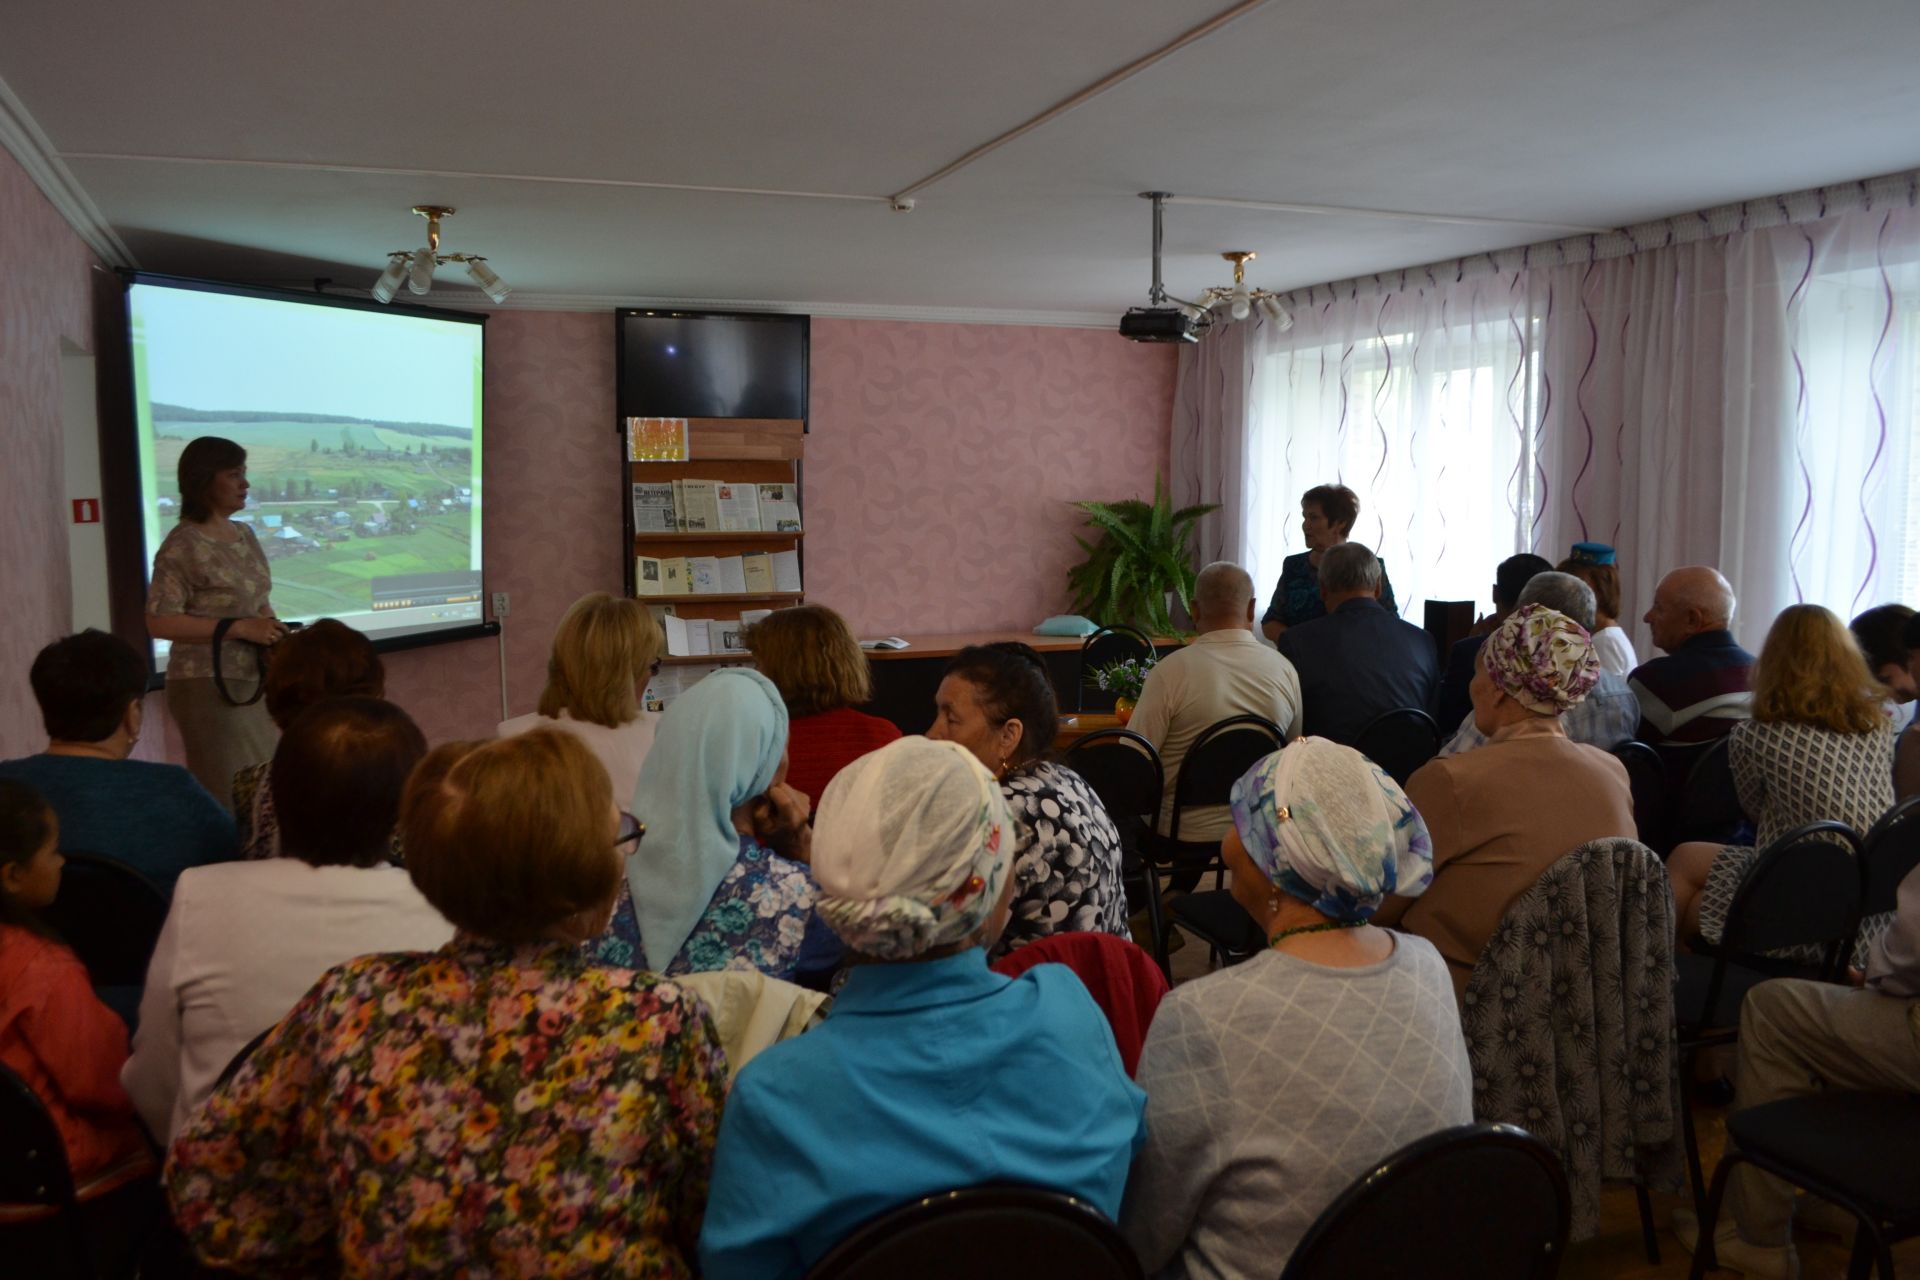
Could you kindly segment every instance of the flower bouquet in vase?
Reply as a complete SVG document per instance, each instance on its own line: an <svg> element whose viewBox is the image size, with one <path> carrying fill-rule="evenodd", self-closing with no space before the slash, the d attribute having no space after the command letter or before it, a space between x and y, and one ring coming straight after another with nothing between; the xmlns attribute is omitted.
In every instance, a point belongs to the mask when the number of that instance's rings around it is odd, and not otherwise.
<svg viewBox="0 0 1920 1280"><path fill-rule="evenodd" d="M1088 683L1093 687L1116 695L1115 710L1120 723L1126 726L1142 692L1147 677L1155 664L1153 659L1128 658L1094 668L1088 675Z"/></svg>

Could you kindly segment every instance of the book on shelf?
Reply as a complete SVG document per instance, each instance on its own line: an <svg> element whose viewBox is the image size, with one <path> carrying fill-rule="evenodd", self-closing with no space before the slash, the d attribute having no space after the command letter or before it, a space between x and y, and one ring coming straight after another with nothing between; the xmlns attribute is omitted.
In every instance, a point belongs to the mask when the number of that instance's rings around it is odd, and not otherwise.
<svg viewBox="0 0 1920 1280"><path fill-rule="evenodd" d="M687 557L689 590L693 594L717 594L721 592L719 559L711 556Z"/></svg>
<svg viewBox="0 0 1920 1280"><path fill-rule="evenodd" d="M718 532L721 528L717 493L718 483L712 480L686 479L674 483L680 502L679 508L680 526L684 532Z"/></svg>
<svg viewBox="0 0 1920 1280"><path fill-rule="evenodd" d="M743 557L739 555L718 557L719 589L722 594L744 594L747 590L745 583Z"/></svg>
<svg viewBox="0 0 1920 1280"><path fill-rule="evenodd" d="M670 614L662 619L667 655L679 657L702 656L710 652L710 635L707 620L685 619Z"/></svg>
<svg viewBox="0 0 1920 1280"><path fill-rule="evenodd" d="M743 579L746 594L767 594L774 590L774 579L771 555L765 552L749 552L742 555Z"/></svg>
<svg viewBox="0 0 1920 1280"><path fill-rule="evenodd" d="M718 513L718 529L725 531L758 531L762 528L757 486L753 484L715 481L716 506Z"/></svg>
<svg viewBox="0 0 1920 1280"><path fill-rule="evenodd" d="M716 655L745 655L747 650L743 637L744 627L739 620L715 620L710 625L712 653Z"/></svg>
<svg viewBox="0 0 1920 1280"><path fill-rule="evenodd" d="M628 417L625 421L628 460L645 462L686 461L689 456L688 420L684 418Z"/></svg>
<svg viewBox="0 0 1920 1280"><path fill-rule="evenodd" d="M660 559L660 577L662 585L661 594L674 595L682 595L689 594L689 565L686 557L665 557Z"/></svg>
<svg viewBox="0 0 1920 1280"><path fill-rule="evenodd" d="M634 581L635 585L635 594L642 597L664 595L666 591L664 586L662 561L658 557L636 556Z"/></svg>
<svg viewBox="0 0 1920 1280"><path fill-rule="evenodd" d="M798 551L789 549L772 553L771 564L774 585L773 590L780 592L798 592L802 590Z"/></svg>
<svg viewBox="0 0 1920 1280"><path fill-rule="evenodd" d="M661 628L664 634L665 623L664 619L671 616L677 616L677 609L675 605L669 604L650 604L646 606L655 621Z"/></svg>
<svg viewBox="0 0 1920 1280"><path fill-rule="evenodd" d="M802 531L797 489L793 484L775 484L757 485L759 530L774 532L797 533Z"/></svg>
<svg viewBox="0 0 1920 1280"><path fill-rule="evenodd" d="M636 483L631 486L631 496L634 531L638 534L678 532L677 510L673 495L671 483Z"/></svg>
<svg viewBox="0 0 1920 1280"><path fill-rule="evenodd" d="M764 608L758 609L742 610L739 616L739 621L743 629L750 627L770 616L773 610Z"/></svg>

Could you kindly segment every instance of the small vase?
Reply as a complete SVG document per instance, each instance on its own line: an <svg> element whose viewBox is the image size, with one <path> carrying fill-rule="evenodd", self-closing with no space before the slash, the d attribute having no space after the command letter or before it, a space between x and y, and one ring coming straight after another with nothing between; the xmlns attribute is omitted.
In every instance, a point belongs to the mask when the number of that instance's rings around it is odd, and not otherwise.
<svg viewBox="0 0 1920 1280"><path fill-rule="evenodd" d="M1136 699L1122 695L1115 698L1115 711L1119 724L1123 726L1128 724L1136 706Z"/></svg>

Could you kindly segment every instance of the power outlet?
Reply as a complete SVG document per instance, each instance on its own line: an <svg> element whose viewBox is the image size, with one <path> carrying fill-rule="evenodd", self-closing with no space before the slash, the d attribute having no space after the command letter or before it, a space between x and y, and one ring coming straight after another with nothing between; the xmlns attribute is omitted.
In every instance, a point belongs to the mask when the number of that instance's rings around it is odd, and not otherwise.
<svg viewBox="0 0 1920 1280"><path fill-rule="evenodd" d="M492 611L496 619L508 617L509 611L509 598L508 593L502 591L491 594Z"/></svg>

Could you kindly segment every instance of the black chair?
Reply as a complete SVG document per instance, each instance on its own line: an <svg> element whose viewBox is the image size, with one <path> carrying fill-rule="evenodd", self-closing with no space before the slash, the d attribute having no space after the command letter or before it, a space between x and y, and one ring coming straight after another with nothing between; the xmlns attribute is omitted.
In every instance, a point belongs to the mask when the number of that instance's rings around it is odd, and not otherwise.
<svg viewBox="0 0 1920 1280"><path fill-rule="evenodd" d="M1629 781L1639 842L1663 857L1672 849L1666 840L1668 826L1668 796L1665 766L1658 753L1645 742L1630 739L1615 746L1611 752L1626 769Z"/></svg>
<svg viewBox="0 0 1920 1280"><path fill-rule="evenodd" d="M1353 746L1401 785L1419 768L1435 757L1441 744L1441 732L1433 717L1421 708L1402 707L1390 710L1374 718L1362 731Z"/></svg>
<svg viewBox="0 0 1920 1280"><path fill-rule="evenodd" d="M1749 1163L1850 1212L1859 1220L1849 1271L1850 1280L1864 1280L1877 1263L1880 1280L1896 1280L1891 1244L1920 1233L1920 1164L1912 1156L1920 1141L1920 1099L1910 1095L1834 1091L1786 1099L1731 1113L1726 1121L1730 1141L1714 1177L1711 1192L1699 1219L1699 1239L1690 1276L1699 1280L1717 1263L1713 1248L1715 1225L1730 1174L1740 1163Z"/></svg>
<svg viewBox="0 0 1920 1280"><path fill-rule="evenodd" d="M143 986L147 967L168 911L168 900L148 878L115 859L85 852L63 851L65 862L58 894L41 915L83 963L95 988Z"/></svg>
<svg viewBox="0 0 1920 1280"><path fill-rule="evenodd" d="M1085 780L1100 799L1122 837L1122 880L1129 888L1137 885L1152 933L1154 960L1171 980L1157 877L1142 848L1157 821L1164 792L1164 774L1159 754L1146 738L1127 729L1106 729L1083 735L1064 754L1062 763Z"/></svg>
<svg viewBox="0 0 1920 1280"><path fill-rule="evenodd" d="M1176 921L1208 943L1213 962L1241 960L1257 952L1266 942L1254 922L1221 885L1224 873L1217 842L1184 841L1179 838L1183 812L1190 807L1228 804L1233 784L1256 762L1285 745L1284 730L1259 715L1245 714L1220 720L1203 730L1187 753L1174 783L1174 800L1167 837L1149 837L1150 858L1165 869L1183 869L1194 876L1195 885L1209 870L1215 874L1215 890L1189 893L1175 900L1170 909Z"/></svg>
<svg viewBox="0 0 1920 1280"><path fill-rule="evenodd" d="M1090 687L1091 672L1096 668L1127 659L1151 660L1156 653L1151 638L1137 628L1126 625L1104 626L1087 636L1080 651L1077 709L1081 711L1113 711L1117 694Z"/></svg>
<svg viewBox="0 0 1920 1280"><path fill-rule="evenodd" d="M41 1267L55 1267L57 1276L92 1277L96 1269L77 1211L76 1195L62 1137L42 1100L13 1070L0 1063L0 1207L22 1211L21 1220L0 1224L0 1247L17 1263L30 1254L35 1275Z"/></svg>
<svg viewBox="0 0 1920 1280"><path fill-rule="evenodd" d="M1429 1134L1387 1157L1342 1193L1319 1217L1292 1253L1279 1280L1485 1280L1550 1280L1557 1275L1570 1232L1569 1191L1558 1160L1544 1144L1522 1130L1508 1125L1470 1124Z"/></svg>
<svg viewBox="0 0 1920 1280"><path fill-rule="evenodd" d="M807 1270L806 1280L971 1280L988 1273L1000 1280L1142 1280L1141 1264L1115 1224L1089 1203L1056 1190L1014 1185L986 1185L929 1195L884 1213L857 1229Z"/></svg>
<svg viewBox="0 0 1920 1280"><path fill-rule="evenodd" d="M1683 786L1671 815L1671 833L1674 844L1689 841L1734 842L1748 821L1734 785L1727 738L1723 736L1704 749L1696 749L1697 755L1688 766Z"/></svg>
<svg viewBox="0 0 1920 1280"><path fill-rule="evenodd" d="M1920 795L1899 803L1880 818L1861 840L1860 854L1863 882L1861 911L1863 918L1896 911L1898 885L1920 862Z"/></svg>
<svg viewBox="0 0 1920 1280"><path fill-rule="evenodd" d="M1683 1080L1691 1079L1693 1062L1703 1049L1733 1042L1737 1037L1741 1004L1748 990L1771 977L1799 977L1825 981L1842 980L1860 918L1859 839L1852 829L1838 822L1819 822L1794 829L1760 851L1731 900L1719 944L1693 939L1691 955L1676 955L1678 979L1675 1006ZM1696 1210L1703 1210L1706 1193L1691 1108L1682 1108L1683 1135ZM1807 946L1820 950L1821 960L1811 964L1767 954Z"/></svg>

